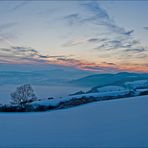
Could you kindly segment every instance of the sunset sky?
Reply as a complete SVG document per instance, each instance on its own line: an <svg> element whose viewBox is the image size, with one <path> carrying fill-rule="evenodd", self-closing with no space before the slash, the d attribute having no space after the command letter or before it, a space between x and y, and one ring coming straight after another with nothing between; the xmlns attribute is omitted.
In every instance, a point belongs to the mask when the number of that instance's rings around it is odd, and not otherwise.
<svg viewBox="0 0 148 148"><path fill-rule="evenodd" d="M6 65L15 64L13 65L21 64L26 65L30 64L35 65L60 65L98 72L126 71L141 72L148 72L148 1L11 1L0 1L0 63Z"/></svg>

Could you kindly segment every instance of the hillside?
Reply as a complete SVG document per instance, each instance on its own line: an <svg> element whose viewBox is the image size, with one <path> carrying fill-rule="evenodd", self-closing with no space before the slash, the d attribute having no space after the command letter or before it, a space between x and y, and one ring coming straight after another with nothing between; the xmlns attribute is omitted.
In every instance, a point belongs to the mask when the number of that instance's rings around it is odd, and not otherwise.
<svg viewBox="0 0 148 148"><path fill-rule="evenodd" d="M132 73L122 72L124 73L110 74L98 74L92 75L78 79L71 81L69 82L73 85L82 86L86 86L93 87L97 86L99 87L107 85L122 85L126 82L139 80L148 79L148 74L144 73L143 74L141 73Z"/></svg>
<svg viewBox="0 0 148 148"><path fill-rule="evenodd" d="M147 115L148 109L148 96L140 96L142 97L137 97L101 102L97 102L73 108L55 111L50 112L38 113L1 113L0 116L1 120L0 133L1 142L0 143L0 147L24 147L75 147L138 147L148 147L148 127L147 129L148 121Z"/></svg>
<svg viewBox="0 0 148 148"><path fill-rule="evenodd" d="M30 71L0 71L0 85L18 85L26 83L29 83L33 85L45 85L50 86L51 84L53 85L57 84L59 85L66 82L71 80L72 79L76 79L87 76L93 73L85 71L79 70L79 71L75 69L54 69L52 70L48 70Z"/></svg>

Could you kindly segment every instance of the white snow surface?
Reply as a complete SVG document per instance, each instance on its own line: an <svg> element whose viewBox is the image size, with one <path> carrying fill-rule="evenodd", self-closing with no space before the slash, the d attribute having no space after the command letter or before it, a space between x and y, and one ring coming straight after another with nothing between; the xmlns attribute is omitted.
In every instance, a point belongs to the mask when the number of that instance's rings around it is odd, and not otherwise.
<svg viewBox="0 0 148 148"><path fill-rule="evenodd" d="M125 82L125 86L135 89L141 87L148 87L148 80L136 80L138 81L129 82Z"/></svg>
<svg viewBox="0 0 148 148"><path fill-rule="evenodd" d="M40 147L103 147L148 147L148 139L147 141L148 133L148 96L141 96L139 97L127 98L116 100L105 101L92 103L68 109L38 113L0 113L0 147L33 147L31 148Z"/></svg>
<svg viewBox="0 0 148 148"><path fill-rule="evenodd" d="M144 92L148 91L148 88L144 88L146 89L136 89L137 92Z"/></svg>
<svg viewBox="0 0 148 148"><path fill-rule="evenodd" d="M103 87L98 88L96 89L100 92L116 91L120 91L125 90L125 88L120 86L105 86Z"/></svg>
<svg viewBox="0 0 148 148"><path fill-rule="evenodd" d="M111 96L110 97L112 96L125 95L129 93L129 90L125 89L124 90L118 91L102 92L94 93L90 93L78 95L69 96L67 97L54 99L48 100L39 101L35 101L32 103L30 103L31 105L35 107L39 105L47 106L51 105L52 106L57 106L59 103L72 100L75 99L79 99L83 97L89 98L92 97L99 97L102 99L100 100L104 99L100 97Z"/></svg>
<svg viewBox="0 0 148 148"><path fill-rule="evenodd" d="M52 86L54 85L49 86L35 85L32 86L34 90L37 97L37 98L41 98L45 99L49 97L63 97L67 96L67 95L75 92L80 90L85 91L86 91L90 88L86 87L71 86L64 84L66 85L58 85ZM9 103L10 99L11 99L10 94L10 93L15 91L16 87L18 87L18 85L2 85L4 86L0 86L0 103L6 104L4 103Z"/></svg>

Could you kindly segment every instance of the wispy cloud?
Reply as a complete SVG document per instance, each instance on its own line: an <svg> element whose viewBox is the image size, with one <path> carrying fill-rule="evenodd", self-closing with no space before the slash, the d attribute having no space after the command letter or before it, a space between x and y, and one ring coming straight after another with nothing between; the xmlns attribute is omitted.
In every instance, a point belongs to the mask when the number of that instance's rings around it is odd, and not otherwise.
<svg viewBox="0 0 148 148"><path fill-rule="evenodd" d="M30 47L23 47L17 46L13 46L9 48L0 48L0 63L5 63L24 64L54 64L67 66L74 67L80 69L92 71L101 72L110 72L128 70L128 71L133 70L135 70L135 66L131 65L127 66L129 64L122 65L118 65L112 62L107 62L105 61L99 64L90 61L82 60L78 59L73 56L55 55L43 55L37 51L37 50ZM145 64L143 66L139 64L138 66L139 68L137 69L145 71L148 69L144 69ZM132 67L132 69L129 68Z"/></svg>
<svg viewBox="0 0 148 148"><path fill-rule="evenodd" d="M132 34L134 31L135 30L129 30L131 31L123 32L124 35L128 35L128 36Z"/></svg>
<svg viewBox="0 0 148 148"><path fill-rule="evenodd" d="M143 27L144 30L148 30L148 27Z"/></svg>
<svg viewBox="0 0 148 148"><path fill-rule="evenodd" d="M55 56L43 55L41 54L36 50L30 47L24 47L16 46L12 46L9 48L0 48L0 62L4 61L6 57L9 59L14 63L20 63L18 62L25 63L33 63L40 62L49 63L47 62L56 58L63 57L61 56Z"/></svg>
<svg viewBox="0 0 148 148"><path fill-rule="evenodd" d="M125 51L130 52L139 52L137 53L141 52L144 52L146 50L142 47L138 47L140 48L130 48L125 50Z"/></svg>
<svg viewBox="0 0 148 148"><path fill-rule="evenodd" d="M15 22L8 22L10 23L6 23L0 24L0 31L6 30L11 28L17 25L17 23Z"/></svg>
<svg viewBox="0 0 148 148"><path fill-rule="evenodd" d="M121 64L127 62L136 63L143 64L143 57L146 56L147 47L142 46L140 41L135 38L136 32L135 28L131 29L126 28L118 23L118 19L114 20L107 10L103 8L99 1L86 1L66 2L61 5L59 3L53 2L51 3L51 7L41 6L37 5L36 9L29 4L29 11L27 10L30 14L32 7L35 12L29 16L24 15L26 14L17 15L22 9L29 1L23 1L21 2L16 2L11 11L20 18L15 21L21 20L20 24L13 22L9 22L4 24L0 23L0 42L6 42L11 48L0 48L0 61L5 62L20 63L18 62L27 63L49 63L59 64L63 65L76 67L82 69L100 71L113 70L117 70L126 69L126 65ZM42 54L38 51L41 51L30 47L18 46L11 41L12 37L10 35L11 31L18 25L19 25L17 32L20 33L20 46L22 41L30 46L34 45L39 48L40 47L44 52L55 53L59 52L66 55L50 55ZM52 52L46 50L52 46L53 50ZM21 15L26 17L28 20L21 18ZM148 27L144 27L145 30L148 30ZM40 41L40 44L36 43L36 41ZM47 27L47 23L47 18L49 19ZM73 56L69 56L72 52ZM44 12L41 15L40 12ZM29 28L33 26L33 29ZM30 35L31 34L29 38L28 31ZM68 8L66 4L68 4ZM26 30L24 29L26 26ZM90 58L92 55L92 59Z"/></svg>
<svg viewBox="0 0 148 148"><path fill-rule="evenodd" d="M13 46L13 44L11 40L17 37L14 37L17 35L12 34L10 30L11 29L15 27L15 25L16 27L18 23L14 22L8 22L10 23L6 23L0 24L0 42L4 42L9 45L12 46Z"/></svg>
<svg viewBox="0 0 148 148"><path fill-rule="evenodd" d="M114 70L119 71L120 71L120 68L114 66L116 65L112 63L106 63L98 64L91 62L86 61L84 60L80 60L70 57L63 57L61 58L57 58L57 63L60 64L67 66L72 66L80 69L92 71L101 72L113 72Z"/></svg>
<svg viewBox="0 0 148 148"><path fill-rule="evenodd" d="M144 52L145 50L145 48L140 46L138 41L129 41L127 42L126 40L122 40L118 39L120 40L106 40L106 42L104 42L100 45L99 46L94 48L95 49L100 51L101 50L109 50L107 51L112 50L117 50L122 51L120 50L124 51L125 54L128 54L125 52L134 52L132 53L137 52Z"/></svg>
<svg viewBox="0 0 148 148"><path fill-rule="evenodd" d="M68 47L75 46L83 44L87 42L87 39L81 38L76 38L78 39L68 41L64 44L61 46Z"/></svg>
<svg viewBox="0 0 148 148"><path fill-rule="evenodd" d="M109 18L110 20L110 18L106 10L100 7L97 1L89 1L91 2L87 2L80 4L86 7L92 12L94 13L96 17L108 20Z"/></svg>
<svg viewBox="0 0 148 148"><path fill-rule="evenodd" d="M116 64L114 63L104 61L103 63L102 61L103 64L108 65L116 66Z"/></svg>
<svg viewBox="0 0 148 148"><path fill-rule="evenodd" d="M88 44L100 43L104 42L108 40L108 38L101 38L97 37L99 38L95 37L97 38L91 37L93 38L79 38L68 41L62 46L66 47L77 46L77 45Z"/></svg>
<svg viewBox="0 0 148 148"><path fill-rule="evenodd" d="M77 21L81 18L80 17L78 13L73 13L75 14L71 14L64 17L64 20L68 21L69 24L72 25Z"/></svg>
<svg viewBox="0 0 148 148"><path fill-rule="evenodd" d="M110 16L106 10L101 7L98 1L82 1L80 5L87 10L87 16L83 14L79 13L77 13L71 14L66 16L65 19L66 20L70 22L74 25L75 24L83 25L84 24L94 24L95 26L102 27L102 26L106 28L104 29L109 31L108 35L106 32L106 35L95 36L90 38L89 37L75 38L73 40L67 41L64 45L64 47L67 47L85 45L92 44L92 49L97 49L98 51L102 50L107 51L118 50L119 52L122 51L122 54L127 54L127 52L134 53L132 54L138 53L145 52L145 48L141 45L140 41L135 39L134 34L134 29L130 30L126 30L125 28L118 25L116 23ZM147 27L144 28L147 29Z"/></svg>
<svg viewBox="0 0 148 148"><path fill-rule="evenodd" d="M20 9L26 5L31 1L27 0L25 1L17 2L19 3L15 5L11 10L11 11L15 11Z"/></svg>
<svg viewBox="0 0 148 148"><path fill-rule="evenodd" d="M108 12L100 6L98 1L93 1L87 2L87 1L81 4L82 5L87 9L89 10L91 14L88 18L82 20L85 21L90 21L90 20L97 25L101 25L107 27L109 30L114 32L115 33L127 35L130 35L133 31L134 30L128 31L127 32L124 28L117 25L116 24L113 19L109 16Z"/></svg>

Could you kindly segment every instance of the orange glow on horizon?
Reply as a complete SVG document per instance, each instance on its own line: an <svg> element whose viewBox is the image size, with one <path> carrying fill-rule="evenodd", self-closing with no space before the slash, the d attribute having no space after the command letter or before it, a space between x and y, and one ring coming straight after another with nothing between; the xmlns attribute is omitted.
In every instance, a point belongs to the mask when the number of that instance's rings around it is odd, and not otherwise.
<svg viewBox="0 0 148 148"><path fill-rule="evenodd" d="M126 65L113 65L105 63L101 63L99 64L93 63L86 61L76 60L72 59L71 61L66 60L64 61L60 60L62 61L54 60L48 60L48 62L46 61L42 62L34 61L35 62L29 61L31 62L27 61L23 61L19 62L17 61L13 61L9 62L11 61L0 63L3 64L9 64L16 65L14 64L19 65L23 64L30 65L51 65L51 64L55 65L59 65L67 67L72 67L83 70L98 72L100 72L101 69L104 69L104 71L112 71L110 70L117 72L124 71L133 72L137 72L148 73L148 67L141 65L136 65L132 64Z"/></svg>

